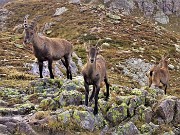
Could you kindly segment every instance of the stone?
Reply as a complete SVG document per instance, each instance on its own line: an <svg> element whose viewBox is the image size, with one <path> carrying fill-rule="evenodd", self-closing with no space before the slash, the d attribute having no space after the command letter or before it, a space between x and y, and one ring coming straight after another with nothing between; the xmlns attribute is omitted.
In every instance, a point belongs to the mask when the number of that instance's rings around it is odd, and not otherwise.
<svg viewBox="0 0 180 135"><path fill-rule="evenodd" d="M122 134L123 135L136 135L140 134L140 132L134 124L134 123L130 121L131 122L128 122L122 126L118 126L117 131L114 133L120 135Z"/></svg>
<svg viewBox="0 0 180 135"><path fill-rule="evenodd" d="M172 131L167 132L163 133L163 135L174 135L176 134Z"/></svg>
<svg viewBox="0 0 180 135"><path fill-rule="evenodd" d="M75 90L73 91L68 91L64 90L64 91L60 93L60 94L57 98L56 100L58 100L60 106L64 106L75 105L81 105L82 103L82 93L79 92Z"/></svg>
<svg viewBox="0 0 180 135"><path fill-rule="evenodd" d="M94 131L95 127L95 118L93 113L91 111L91 113L87 111L81 111L75 110L73 114L73 118L77 125L78 125L82 128L86 130L93 131Z"/></svg>
<svg viewBox="0 0 180 135"><path fill-rule="evenodd" d="M146 123L142 125L140 130L142 134L147 133L151 135L152 135L152 127L148 124Z"/></svg>
<svg viewBox="0 0 180 135"><path fill-rule="evenodd" d="M8 131L7 126L5 125L0 124L0 134L10 134Z"/></svg>
<svg viewBox="0 0 180 135"><path fill-rule="evenodd" d="M49 98L45 99L44 99L40 102L39 107L40 109L44 111L49 110L56 110L57 108L57 104L53 99Z"/></svg>
<svg viewBox="0 0 180 135"><path fill-rule="evenodd" d="M174 47L175 45L176 51L180 53L180 45L175 44Z"/></svg>
<svg viewBox="0 0 180 135"><path fill-rule="evenodd" d="M107 13L107 16L112 19L117 20L121 20L121 17L120 16L109 13Z"/></svg>
<svg viewBox="0 0 180 135"><path fill-rule="evenodd" d="M7 127L8 131L12 134L14 134L15 133L17 124L12 122L6 122L5 124Z"/></svg>
<svg viewBox="0 0 180 135"><path fill-rule="evenodd" d="M146 123L150 123L152 118L153 113L151 107L146 107L143 105L142 105L137 108L135 113L139 116L139 120L145 122Z"/></svg>
<svg viewBox="0 0 180 135"><path fill-rule="evenodd" d="M138 6L141 10L142 11L144 12L145 16L151 16L152 15L154 11L155 5L151 0L135 0L138 4Z"/></svg>
<svg viewBox="0 0 180 135"><path fill-rule="evenodd" d="M128 59L124 62L123 63L119 63L118 67L124 69L122 70L123 74L124 74L130 77L135 81L137 82L142 86L146 86L148 82L147 83L148 79L146 75L146 72L149 71L149 70L152 66L152 64L148 63L147 64L144 60L135 58L131 58L129 59Z"/></svg>
<svg viewBox="0 0 180 135"><path fill-rule="evenodd" d="M18 125L18 131L20 134L31 135L37 135L37 133L32 129L30 125L25 122L19 122Z"/></svg>
<svg viewBox="0 0 180 135"><path fill-rule="evenodd" d="M31 103L26 103L21 105L16 109L18 109L18 113L22 115L28 114L32 112L31 111L35 109L35 105Z"/></svg>
<svg viewBox="0 0 180 135"><path fill-rule="evenodd" d="M2 100L0 100L0 106L7 106L8 104L9 103Z"/></svg>
<svg viewBox="0 0 180 135"><path fill-rule="evenodd" d="M146 123L142 125L140 130L142 134L144 134L153 135L155 131L159 128L159 125L156 125L151 122L149 123L150 124Z"/></svg>
<svg viewBox="0 0 180 135"><path fill-rule="evenodd" d="M109 121L114 125L116 125L121 122L127 118L127 111L128 107L125 103L121 103L123 104L117 106L117 105L114 106L108 110L107 115L108 116L106 116Z"/></svg>
<svg viewBox="0 0 180 135"><path fill-rule="evenodd" d="M104 128L105 124L107 123L102 114L102 113L99 112L96 116L95 114L95 128L98 130Z"/></svg>
<svg viewBox="0 0 180 135"><path fill-rule="evenodd" d="M79 0L69 0L69 3L76 4L80 4L82 2Z"/></svg>
<svg viewBox="0 0 180 135"><path fill-rule="evenodd" d="M180 124L180 99L177 99L175 105L175 109L174 122L178 124Z"/></svg>
<svg viewBox="0 0 180 135"><path fill-rule="evenodd" d="M171 64L168 65L168 66L170 70L174 70L175 68L175 66Z"/></svg>
<svg viewBox="0 0 180 135"><path fill-rule="evenodd" d="M158 22L162 24L168 24L169 22L169 17L162 11L157 11L155 15L154 14L154 19Z"/></svg>
<svg viewBox="0 0 180 135"><path fill-rule="evenodd" d="M8 18L8 16L13 14L13 13L5 8L0 8L0 31L5 31L7 29L6 24L6 22Z"/></svg>
<svg viewBox="0 0 180 135"><path fill-rule="evenodd" d="M109 5L110 9L114 10L117 9L122 11L123 13L124 14L128 14L126 15L130 14L135 7L135 4L133 0L113 0Z"/></svg>
<svg viewBox="0 0 180 135"><path fill-rule="evenodd" d="M58 121L64 124L64 125L68 125L71 121L71 118L72 112L68 110L66 111L57 115L59 116L57 117Z"/></svg>
<svg viewBox="0 0 180 135"><path fill-rule="evenodd" d="M76 77L75 79L71 80L65 80L65 81L62 86L61 89L62 90L71 91L76 90L82 88L84 88L83 82L83 78L81 77Z"/></svg>
<svg viewBox="0 0 180 135"><path fill-rule="evenodd" d="M60 7L62 8L57 8L54 15L52 16L58 16L62 14L68 10L66 7Z"/></svg>
<svg viewBox="0 0 180 135"><path fill-rule="evenodd" d="M175 113L174 110L175 104L175 100L169 98L167 99L166 99L160 102L160 103L156 109L155 112L157 115L158 116L159 116L163 119L164 119L166 123L170 123L173 119Z"/></svg>

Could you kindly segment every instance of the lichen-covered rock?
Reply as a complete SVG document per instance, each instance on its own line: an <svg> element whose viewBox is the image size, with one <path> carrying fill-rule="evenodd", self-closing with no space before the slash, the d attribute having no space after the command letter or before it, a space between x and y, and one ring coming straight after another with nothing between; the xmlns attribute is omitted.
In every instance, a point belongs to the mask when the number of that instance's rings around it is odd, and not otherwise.
<svg viewBox="0 0 180 135"><path fill-rule="evenodd" d="M8 130L11 134L14 134L15 133L17 124L12 122L6 122L5 125L7 126Z"/></svg>
<svg viewBox="0 0 180 135"><path fill-rule="evenodd" d="M109 4L111 5L109 5L111 9L115 9L122 10L124 14L130 14L131 11L135 8L135 4L133 0L114 0Z"/></svg>
<svg viewBox="0 0 180 135"><path fill-rule="evenodd" d="M63 90L71 91L72 90L77 90L83 88L84 88L84 80L82 76L75 76L77 77L73 78L73 80L65 80L61 88Z"/></svg>
<svg viewBox="0 0 180 135"><path fill-rule="evenodd" d="M0 134L6 134L4 135L10 134L8 131L7 126L5 125L0 124Z"/></svg>
<svg viewBox="0 0 180 135"><path fill-rule="evenodd" d="M150 135L152 134L152 127L148 124L146 123L142 125L140 130L142 134L146 133Z"/></svg>
<svg viewBox="0 0 180 135"><path fill-rule="evenodd" d="M53 99L49 98L42 100L39 105L39 108L44 111L49 110L53 110L57 109L58 105L57 104Z"/></svg>
<svg viewBox="0 0 180 135"><path fill-rule="evenodd" d="M115 101L117 105L123 104L121 103L129 104L130 100L135 97L132 95L128 96L116 96L116 100L115 98L116 101Z"/></svg>
<svg viewBox="0 0 180 135"><path fill-rule="evenodd" d="M0 100L0 106L7 106L8 104L9 103L2 100Z"/></svg>
<svg viewBox="0 0 180 135"><path fill-rule="evenodd" d="M142 134L144 134L153 135L155 131L159 128L159 125L156 125L151 122L149 123L150 124L146 123L142 125L140 130Z"/></svg>
<svg viewBox="0 0 180 135"><path fill-rule="evenodd" d="M88 131L93 131L95 128L95 117L93 113L86 111L81 111L75 110L73 114L73 118L75 121L77 125L78 125L83 129L90 130Z"/></svg>
<svg viewBox="0 0 180 135"><path fill-rule="evenodd" d="M160 102L160 103L157 107L155 111L157 115L161 117L161 118L165 120L166 123L170 123L173 119L175 111L174 113L175 101L175 100L168 98L164 100Z"/></svg>
<svg viewBox="0 0 180 135"><path fill-rule="evenodd" d="M155 98L151 96L147 96L145 102L146 106L150 106L151 108L156 104L158 103L158 100Z"/></svg>
<svg viewBox="0 0 180 135"><path fill-rule="evenodd" d="M14 108L10 108L4 107L6 108L1 107L0 110L0 115L4 116L5 115L9 115L16 114L17 116L18 112L18 109Z"/></svg>
<svg viewBox="0 0 180 135"><path fill-rule="evenodd" d="M118 106L116 105L115 105L111 108L108 110L107 115L108 116L106 116L109 121L113 124L115 125L121 122L127 118L127 112L128 106L124 103L122 103L122 104Z"/></svg>
<svg viewBox="0 0 180 135"><path fill-rule="evenodd" d="M35 109L35 105L31 103L27 103L23 104L18 107L17 106L18 112L19 114L23 115L31 113L31 111Z"/></svg>
<svg viewBox="0 0 180 135"><path fill-rule="evenodd" d="M174 122L178 124L180 124L180 99L178 99L176 100L175 109Z"/></svg>
<svg viewBox="0 0 180 135"><path fill-rule="evenodd" d="M130 99L128 109L128 115L132 117L134 114L136 106L137 107L139 107L137 106L141 104L141 101L139 97L138 96L134 96L134 97Z"/></svg>
<svg viewBox="0 0 180 135"><path fill-rule="evenodd" d="M59 114L58 114L57 118L59 122L64 123L62 124L67 125L71 122L72 110L68 110L64 112L63 112Z"/></svg>
<svg viewBox="0 0 180 135"><path fill-rule="evenodd" d="M73 91L68 91L64 90L61 94L60 92L60 95L55 99L58 100L60 106L77 105L81 105L82 103L82 93L79 92L75 90Z"/></svg>
<svg viewBox="0 0 180 135"><path fill-rule="evenodd" d="M103 99L100 99L99 98L98 103L100 107L99 108L103 114L106 114L107 110L108 110L109 106L108 102Z"/></svg>
<svg viewBox="0 0 180 135"><path fill-rule="evenodd" d="M122 126L120 126L122 125L118 126L117 130L112 134L125 135L136 135L140 134L139 130L137 128L134 124L134 123L130 121L131 122L129 122Z"/></svg>
<svg viewBox="0 0 180 135"><path fill-rule="evenodd" d="M96 116L95 114L95 127L97 130L101 129L106 125L104 124L108 124L107 123L102 114L102 113L99 112Z"/></svg>
<svg viewBox="0 0 180 135"><path fill-rule="evenodd" d="M49 93L53 93L58 92L61 87L63 84L63 80L61 79L53 79L45 78L41 78L35 81L32 81L30 84L30 85L33 89L32 88L32 93L43 93L48 91Z"/></svg>
<svg viewBox="0 0 180 135"><path fill-rule="evenodd" d="M143 121L147 123L150 123L152 118L152 113L153 115L152 109L150 107L146 107L143 105L142 105L137 108L135 113L139 116L139 120Z"/></svg>
<svg viewBox="0 0 180 135"><path fill-rule="evenodd" d="M25 122L19 122L18 125L18 133L28 135L37 135L37 133L33 130L31 126Z"/></svg>

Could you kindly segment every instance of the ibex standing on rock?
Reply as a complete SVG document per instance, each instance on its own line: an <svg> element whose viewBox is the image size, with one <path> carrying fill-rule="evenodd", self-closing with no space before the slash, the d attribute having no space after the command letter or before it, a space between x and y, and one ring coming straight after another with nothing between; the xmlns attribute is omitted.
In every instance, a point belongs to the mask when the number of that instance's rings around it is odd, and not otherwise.
<svg viewBox="0 0 180 135"><path fill-rule="evenodd" d="M106 67L104 58L100 55L98 55L100 51L100 48L96 46L92 47L88 47L86 50L88 54L87 57L87 62L84 66L82 70L82 72L84 79L84 84L86 92L85 95L85 105L88 106L88 101L89 89L89 85L93 85L93 90L89 100L90 102L93 98L94 97L95 99L95 103L94 112L92 113L97 114L98 112L98 96L100 89L100 83L104 81L106 85L106 96L105 100L108 100L109 94L109 85L106 71Z"/></svg>
<svg viewBox="0 0 180 135"><path fill-rule="evenodd" d="M52 64L53 60L57 60L61 59L63 63L66 68L67 72L66 71L68 80L69 79L72 79L72 75L70 67L70 61L73 50L73 47L71 43L66 40L57 38L50 38L43 36L38 35L37 31L36 30L36 25L37 17L32 21L30 25L28 23L28 15L26 15L24 21L24 27L25 33L24 42L25 44L32 43L33 47L34 54L38 61L39 67L40 78L43 78L42 72L43 68L43 61L48 61L48 67L50 74L50 78L54 78L54 76L52 70ZM64 60L62 59L63 57L64 59Z"/></svg>
<svg viewBox="0 0 180 135"><path fill-rule="evenodd" d="M149 71L147 74L147 76L149 80L149 86L150 88L152 84L153 85L156 87L159 87L161 83L162 85L163 83L163 85L165 88L165 95L166 93L167 87L169 83L169 78L170 74L169 76L168 65L168 61L167 56L165 57L163 57L158 65L153 66Z"/></svg>

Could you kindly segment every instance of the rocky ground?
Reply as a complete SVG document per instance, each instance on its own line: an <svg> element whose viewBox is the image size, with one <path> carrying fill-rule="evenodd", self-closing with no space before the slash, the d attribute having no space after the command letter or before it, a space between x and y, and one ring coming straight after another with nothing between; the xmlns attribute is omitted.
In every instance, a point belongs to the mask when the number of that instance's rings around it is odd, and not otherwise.
<svg viewBox="0 0 180 135"><path fill-rule="evenodd" d="M128 15L120 10L116 11L114 5L121 7L123 3L114 4L109 1L99 2L93 1L65 0L60 2L54 1L17 1L6 4L0 10L0 54L0 134L23 134L31 135L42 134L49 135L68 134L89 134L122 134L126 135L143 134L150 134L176 135L180 134L180 71L180 36L178 32L172 32L172 26L165 26L165 28L143 17ZM50 37L55 37L66 38L74 44L74 51L71 66L73 70L73 81L64 78L65 69L60 62L54 62L53 68L55 75L55 79L48 79L49 75L47 68L43 72L45 79L39 79L37 66L35 58L32 53L32 46L23 46L23 31L22 26L23 22L23 18L26 14L30 14L30 20L37 15L42 16L38 23L38 30L40 33ZM108 101L104 100L105 87L103 83L101 89L99 96L99 114L95 116L93 114L94 100L88 107L84 106L85 94L83 83L83 79L80 73L82 66L86 60L85 43L95 44L100 38L103 50L102 55L106 58L110 87L110 97ZM167 95L164 95L164 91L161 89L148 88L146 73L152 65L157 64L164 54L169 54L170 60L169 66L170 74L170 85L167 91Z"/></svg>

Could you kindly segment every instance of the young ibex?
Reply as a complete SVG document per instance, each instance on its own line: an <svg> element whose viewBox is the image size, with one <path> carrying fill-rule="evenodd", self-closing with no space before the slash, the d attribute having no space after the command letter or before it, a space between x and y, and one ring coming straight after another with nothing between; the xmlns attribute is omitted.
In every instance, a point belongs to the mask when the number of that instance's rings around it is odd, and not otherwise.
<svg viewBox="0 0 180 135"><path fill-rule="evenodd" d="M165 95L166 93L167 87L169 83L169 78L170 74L169 76L168 65L168 61L167 56L165 57L163 57L158 65L153 66L149 71L147 74L147 76L149 80L149 86L150 88L152 84L153 85L156 87L159 87L162 83L165 88Z"/></svg>
<svg viewBox="0 0 180 135"><path fill-rule="evenodd" d="M72 79L72 75L70 67L70 61L73 50L73 47L71 43L66 40L57 38L50 38L43 36L38 35L37 31L36 30L36 24L37 18L36 16L29 26L28 21L28 15L26 15L24 21L24 29L25 31L24 44L32 43L33 47L34 54L38 61L39 67L40 78L43 78L42 72L43 68L43 61L48 61L48 67L50 74L50 78L54 78L54 76L52 70L52 64L53 60L57 60L61 59L61 60L63 64L66 68L67 77L68 79ZM64 61L63 59L64 57Z"/></svg>
<svg viewBox="0 0 180 135"><path fill-rule="evenodd" d="M98 55L100 51L100 48L96 46L92 47L87 47L86 52L87 50L88 55L87 56L87 62L84 66L82 70L82 72L84 79L84 84L86 92L85 95L85 105L88 106L88 101L89 89L89 85L93 85L93 90L89 100L90 102L93 98L94 96L95 100L94 114L95 116L98 112L98 96L100 89L100 84L103 80L105 82L106 86L106 96L105 100L108 100L109 94L109 85L107 75L105 62L104 58L100 55Z"/></svg>

